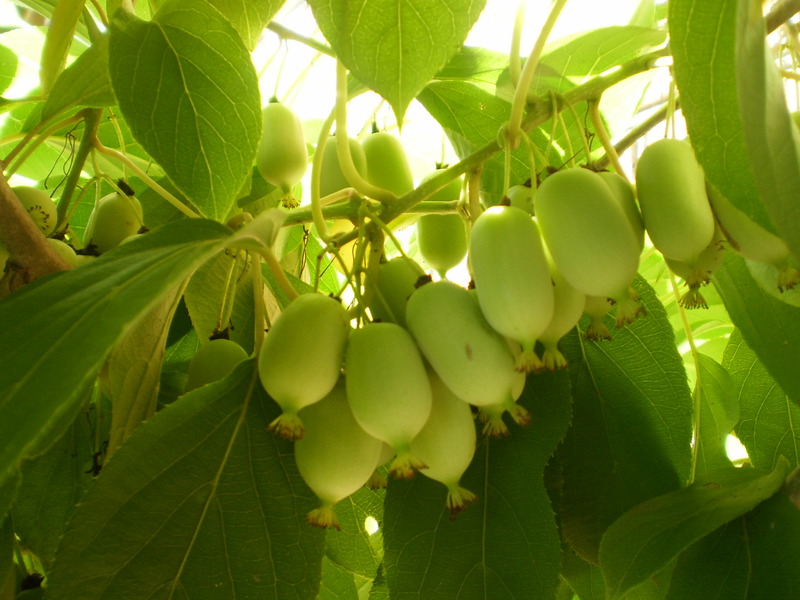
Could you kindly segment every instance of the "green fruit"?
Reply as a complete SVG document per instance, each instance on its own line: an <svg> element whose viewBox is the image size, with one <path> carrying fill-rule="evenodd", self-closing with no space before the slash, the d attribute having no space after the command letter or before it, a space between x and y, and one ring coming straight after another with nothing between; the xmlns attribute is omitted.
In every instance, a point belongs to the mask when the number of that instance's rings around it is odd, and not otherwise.
<svg viewBox="0 0 800 600"><path fill-rule="evenodd" d="M663 139L649 145L642 153L636 166L636 186L644 224L652 243L665 257L692 265L711 242L714 232L714 217L706 193L704 172L696 159L691 145L686 141L671 139Z"/></svg>
<svg viewBox="0 0 800 600"><path fill-rule="evenodd" d="M475 287L482 312L493 328L503 335L520 343L522 348L516 367L520 371L529 372L542 366L534 351L535 342L551 320L554 308L553 291L548 264L538 226L527 212L511 206L493 206L481 214L473 224L470 239L470 261Z"/></svg>
<svg viewBox="0 0 800 600"><path fill-rule="evenodd" d="M47 241L59 256L68 264L73 268L78 267L78 259L76 253L69 245L62 241L52 238L47 238Z"/></svg>
<svg viewBox="0 0 800 600"><path fill-rule="evenodd" d="M389 472L400 478L412 478L416 470L426 466L411 452L410 443L426 423L431 407L431 390L424 363L412 336L404 329L395 323L373 323L353 331L348 342L345 363L347 394L353 414L361 427L371 435L389 444L397 455L390 465Z"/></svg>
<svg viewBox="0 0 800 600"><path fill-rule="evenodd" d="M346 395L346 388L343 378L334 387L325 398L303 409L301 414L305 427L305 435L294 443L295 460L300 474L308 486L322 502L322 506L308 513L307 521L314 526L339 528L339 522L332 507L368 482L380 459L383 443L366 433L359 425L352 414Z"/></svg>
<svg viewBox="0 0 800 600"><path fill-rule="evenodd" d="M450 281L441 280L423 285L414 292L409 300L406 313L407 325L423 354L444 383L463 401L481 407L493 405L513 409L515 404L512 391L518 382L514 356L506 340L488 324L473 293ZM524 420L524 415L512 413L512 418ZM503 430L502 419L497 427Z"/></svg>
<svg viewBox="0 0 800 600"><path fill-rule="evenodd" d="M243 348L233 341L221 338L208 341L199 348L191 360L188 370L185 393L210 383L223 379L233 370L236 365L247 358L247 354Z"/></svg>
<svg viewBox="0 0 800 600"><path fill-rule="evenodd" d="M630 286L638 271L640 247L630 222L610 188L598 174L585 169L576 168L560 171L550 176L542 183L537 192L535 210L542 234L558 270L573 287L588 295L613 298L617 304L617 325L621 326L633 320L642 311Z"/></svg>
<svg viewBox="0 0 800 600"><path fill-rule="evenodd" d="M271 423L269 428L287 439L300 439L303 435L303 424L297 413L304 407L319 401L329 393L339 379L349 329L349 320L345 309L338 300L321 294L311 293L301 295L291 302L277 318L268 332L259 352L258 365L260 379L266 391L282 409L282 414Z"/></svg>
<svg viewBox="0 0 800 600"><path fill-rule="evenodd" d="M598 172L598 174L609 187L626 215L633 229L641 251L644 245L644 235L645 229L642 217L635 196L635 189L633 185L617 173L606 171Z"/></svg>
<svg viewBox="0 0 800 600"><path fill-rule="evenodd" d="M411 442L411 451L429 467L421 471L424 475L445 485L448 490L446 505L453 516L478 499L473 493L460 486L460 480L472 461L476 447L476 438L475 423L469 406L452 393L433 370L428 369L432 393L432 406L430 415L424 427Z"/></svg>
<svg viewBox="0 0 800 600"><path fill-rule="evenodd" d="M714 273L722 267L725 253L724 236L721 229L717 227L711 243L698 257L693 265L688 265L679 261L665 258L666 263L672 271L685 280L686 284L689 288L688 292L681 297L679 303L686 308L708 308L706 301L699 291L700 287L709 283Z"/></svg>
<svg viewBox="0 0 800 600"><path fill-rule="evenodd" d="M257 168L266 181L280 188L285 194L289 194L294 186L300 181L306 170L308 162L308 151L302 124L298 116L288 107L278 102L271 102L262 110L262 132L256 157Z"/></svg>
<svg viewBox="0 0 800 600"><path fill-rule="evenodd" d="M398 137L386 132L377 132L368 136L361 142L367 162L367 173L366 178L368 182L382 189L387 190L399 196L409 192L413 189L413 178L410 166L404 149Z"/></svg>
<svg viewBox="0 0 800 600"><path fill-rule="evenodd" d="M467 255L468 241L466 223L459 213L451 213L449 214L426 214L418 218L416 223L417 241L420 253L426 262L444 278L448 270L460 264ZM461 193L462 181L459 177L428 197L427 201L458 201ZM433 173L422 179L422 183L429 179L437 173Z"/></svg>
<svg viewBox="0 0 800 600"><path fill-rule="evenodd" d="M27 186L19 186L11 188L33 221L46 237L54 232L57 220L57 209L55 204L51 197L45 192L39 189Z"/></svg>
<svg viewBox="0 0 800 600"><path fill-rule="evenodd" d="M375 321L394 322L405 327L406 321L406 306L409 298L416 288L416 285L425 274L421 267L413 260L403 256L399 256L381 264L379 268L376 287L376 292L370 305L370 311Z"/></svg>
<svg viewBox="0 0 800 600"><path fill-rule="evenodd" d="M508 197L510 205L525 211L527 213L532 215L534 202L533 203L534 191L530 186L524 185L514 185L509 188Z"/></svg>
<svg viewBox="0 0 800 600"><path fill-rule="evenodd" d="M341 170L338 155L335 137L329 137L323 151L319 184L320 188L320 196L324 197L351 186ZM365 177L367 170L367 160L363 148L356 139L348 138L349 149L351 158L358 173Z"/></svg>
<svg viewBox="0 0 800 600"><path fill-rule="evenodd" d="M137 233L143 226L142 206L136 197L117 193L112 193L100 199L90 215L85 232L85 245L94 247L97 253L102 254L118 246L125 239Z"/></svg>
<svg viewBox="0 0 800 600"><path fill-rule="evenodd" d="M554 304L553 316L545 329L539 336L539 341L544 348L541 360L544 368L552 371L558 369L567 367L567 360L558 348L558 341L574 328L583 314L586 303L586 295L573 287L561 274L550 257L548 257L550 272L553 284Z"/></svg>

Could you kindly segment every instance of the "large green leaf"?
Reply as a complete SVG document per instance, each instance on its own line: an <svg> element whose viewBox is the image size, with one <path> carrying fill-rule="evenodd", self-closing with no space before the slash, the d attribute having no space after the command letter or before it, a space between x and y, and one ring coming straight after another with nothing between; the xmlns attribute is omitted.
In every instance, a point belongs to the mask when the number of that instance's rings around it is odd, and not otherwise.
<svg viewBox="0 0 800 600"><path fill-rule="evenodd" d="M324 531L308 527L303 516L317 502L300 477L291 452L291 444L267 432L266 427L279 411L260 386L254 358L241 363L227 379L199 388L162 410L134 433L104 469L100 478L81 503L62 539L57 560L49 576L48 594L51 599L173 598L198 599L267 597L310 600L316 596L324 550Z"/></svg>
<svg viewBox="0 0 800 600"><path fill-rule="evenodd" d="M755 353L774 379L795 403L800 404L800 380L797 376L797 366L800 362L800 308L782 302L763 290L753 278L744 260L733 252L727 252L723 266L712 279L724 302L731 319L740 331L746 343Z"/></svg>
<svg viewBox="0 0 800 600"><path fill-rule="evenodd" d="M674 333L666 312L653 290L639 278L635 284L647 313L626 327L612 331L612 341L595 342L586 340L576 332L564 340L564 351L569 361L574 404L572 425L559 452L564 478L561 516L563 534L579 554L591 562L596 562L601 539L607 527L626 511L650 498L678 489L689 479L693 404L682 359L675 345Z"/></svg>
<svg viewBox="0 0 800 600"><path fill-rule="evenodd" d="M70 47L86 0L59 0L54 7L48 27L40 61L40 82L43 93L48 94L57 78L65 67Z"/></svg>
<svg viewBox="0 0 800 600"><path fill-rule="evenodd" d="M506 439L481 441L472 464L462 480L463 485L477 494L480 499L452 521L445 507L446 487L421 475L411 482L391 481L387 493L383 526L385 547L384 564L391 598L418 599L524 599L553 597L557 586L560 563L560 543L554 515L543 482L543 468L566 430L570 414L570 393L566 373L531 375L520 401L532 413L533 421L527 430L512 426L511 436Z"/></svg>
<svg viewBox="0 0 800 600"><path fill-rule="evenodd" d="M459 50L484 7L485 0L406 0L399 2L392 0L308 0L319 27L344 65L361 81L386 99L392 107L400 124L410 103L433 77Z"/></svg>
<svg viewBox="0 0 800 600"><path fill-rule="evenodd" d="M17 56L14 51L5 46L0 45L0 94L6 91L13 81L19 61Z"/></svg>
<svg viewBox="0 0 800 600"><path fill-rule="evenodd" d="M53 441L67 428L87 386L91 383L114 345L171 289L222 246L231 231L219 224L203 220L182 220L142 236L77 269L38 280L0 302L0 360L4 366L0 374L0 483L17 463L35 446Z"/></svg>
<svg viewBox="0 0 800 600"><path fill-rule="evenodd" d="M749 149L744 134L744 120L752 117L741 112L738 90L740 74L736 64L736 8L739 3L735 0L669 0L670 48L673 56L675 77L680 93L681 106L696 155L703 167L710 182L738 208L764 227L774 231L774 226L759 196ZM750 84L759 87L764 83Z"/></svg>
<svg viewBox="0 0 800 600"><path fill-rule="evenodd" d="M260 134L261 122L260 97L257 78L250 55L236 32L224 17L206 0L170 0L162 5L150 22L142 21L124 11L117 11L110 27L109 67L113 87L121 109L135 137L152 157L156 159L176 185L204 216L220 220L225 218L250 174Z"/></svg>
<svg viewBox="0 0 800 600"><path fill-rule="evenodd" d="M651 499L627 512L610 526L603 538L600 550L600 565L604 575L609 600L618 600L629 590L663 568L674 557L693 543L728 522L742 515L779 490L783 484L790 465L784 460L771 472L730 467L705 473L686 488Z"/></svg>
<svg viewBox="0 0 800 600"><path fill-rule="evenodd" d="M794 466L800 466L800 409L787 395L769 374L756 355L746 344L740 331L736 330L731 335L725 350L723 363L730 372L735 393L738 398L741 412L736 431L738 437L747 450L749 458L754 466L763 470L773 469L782 455Z"/></svg>
<svg viewBox="0 0 800 600"><path fill-rule="evenodd" d="M726 449L727 437L739 421L739 400L734 396L731 376L723 366L704 354L698 354L698 372L695 401L700 403L700 419L697 438L697 460L696 473L701 474L707 471L731 466Z"/></svg>

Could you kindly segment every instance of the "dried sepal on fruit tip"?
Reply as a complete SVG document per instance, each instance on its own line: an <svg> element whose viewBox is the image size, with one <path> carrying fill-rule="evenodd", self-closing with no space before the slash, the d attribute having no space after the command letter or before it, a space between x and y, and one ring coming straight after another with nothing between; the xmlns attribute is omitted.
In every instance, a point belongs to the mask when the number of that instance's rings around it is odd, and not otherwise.
<svg viewBox="0 0 800 600"><path fill-rule="evenodd" d="M778 276L778 290L782 292L793 289L800 281L800 270L793 267L787 266L780 269Z"/></svg>
<svg viewBox="0 0 800 600"><path fill-rule="evenodd" d="M337 531L341 529L339 521L332 505L324 505L307 513L306 519L308 524L313 526L323 528L335 528Z"/></svg>
<svg viewBox="0 0 800 600"><path fill-rule="evenodd" d="M302 439L304 432L304 428L301 420L296 414L282 413L269 424L268 429L286 440L293 441Z"/></svg>
<svg viewBox="0 0 800 600"><path fill-rule="evenodd" d="M638 316L642 316L646 314L645 309L640 305L638 293L633 288L629 288L627 297L615 299L616 303L616 315L615 324L618 329L634 321Z"/></svg>
<svg viewBox="0 0 800 600"><path fill-rule="evenodd" d="M699 286L692 287L680 298L679 302L681 306L687 309L702 308L707 309L708 305L705 299L699 290Z"/></svg>
<svg viewBox="0 0 800 600"><path fill-rule="evenodd" d="M568 362L566 358L556 345L555 345L545 347L541 359L544 369L551 371L567 368L568 366Z"/></svg>
<svg viewBox="0 0 800 600"><path fill-rule="evenodd" d="M525 427L531 423L532 418L530 412L524 407L510 397L507 401L502 404L481 407L479 411L479 419L484 425L482 432L486 437L506 437L510 435L510 432L502 417L507 412L518 426Z"/></svg>
<svg viewBox="0 0 800 600"><path fill-rule="evenodd" d="M417 471L423 469L428 468L426 464L409 451L399 453L389 465L389 474L398 479L413 479Z"/></svg>
<svg viewBox="0 0 800 600"><path fill-rule="evenodd" d="M529 373L538 371L544 368L544 364L532 348L530 349L525 349L517 355L515 368L517 372Z"/></svg>
<svg viewBox="0 0 800 600"><path fill-rule="evenodd" d="M370 477L366 484L368 488L373 489L371 490L383 489L388 486L388 481L386 477L377 469L376 469Z"/></svg>
<svg viewBox="0 0 800 600"><path fill-rule="evenodd" d="M458 514L462 512L471 504L478 500L477 495L459 485L449 486L446 502L446 505L450 512L450 521L454 520Z"/></svg>
<svg viewBox="0 0 800 600"><path fill-rule="evenodd" d="M610 340L612 335L604 322L605 317L611 308L611 306L607 298L596 296L587 295L585 303L584 312L590 319L590 323L586 330L585 334L586 338L593 341Z"/></svg>

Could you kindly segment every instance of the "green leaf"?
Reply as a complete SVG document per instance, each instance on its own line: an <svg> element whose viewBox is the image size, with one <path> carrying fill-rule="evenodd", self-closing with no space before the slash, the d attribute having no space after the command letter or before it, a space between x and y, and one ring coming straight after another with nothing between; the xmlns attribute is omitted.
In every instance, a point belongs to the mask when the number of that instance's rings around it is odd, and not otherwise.
<svg viewBox="0 0 800 600"><path fill-rule="evenodd" d="M764 470L773 469L783 455L794 467L800 464L800 409L787 395L769 374L754 352L747 345L738 329L731 334L725 350L723 363L731 375L734 392L740 401L741 412L736 431L737 436L747 450L750 461L757 468Z"/></svg>
<svg viewBox="0 0 800 600"><path fill-rule="evenodd" d="M142 21L124 11L118 11L110 24L109 71L119 106L136 138L153 158L157 160L175 184L205 217L221 220L226 217L251 171L261 130L261 108L257 77L249 53L232 27L207 0L170 0L163 4L150 22Z"/></svg>
<svg viewBox="0 0 800 600"><path fill-rule="evenodd" d="M552 597L556 591L560 566L560 543L554 515L543 482L544 467L566 430L570 414L569 381L564 373L532 375L519 402L535 416L529 428L523 429L514 426L508 439L481 440L472 464L462 479L462 485L479 496L478 501L452 521L445 507L446 487L421 475L412 481L391 481L387 491L383 528L385 549L384 564L391 598L448 599L462 598L523 599Z"/></svg>
<svg viewBox="0 0 800 600"><path fill-rule="evenodd" d="M800 308L784 303L765 292L753 278L744 260L733 252L727 252L723 266L712 279L734 324L740 331L747 345L752 349L775 380L796 404L800 404L800 380L797 376L797 366L800 362Z"/></svg>
<svg viewBox="0 0 800 600"><path fill-rule="evenodd" d="M244 0L208 0L212 5L228 20L241 37L245 45L250 51L254 50L266 25L284 4L284 0L260 0L256 2Z"/></svg>
<svg viewBox="0 0 800 600"><path fill-rule="evenodd" d="M12 526L12 520L8 517L4 517L0 526L0 598L4 600L11 600L14 596L17 590L17 572L13 557L15 541L14 530Z"/></svg>
<svg viewBox="0 0 800 600"><path fill-rule="evenodd" d="M323 561L322 566L322 576L318 600L359 600L358 592L353 575L326 557Z"/></svg>
<svg viewBox="0 0 800 600"><path fill-rule="evenodd" d="M373 580L380 566L382 550L382 531L370 534L366 529L365 523L368 516L378 522L383 522L385 490L374 490L363 487L355 493L337 504L336 511L341 527L341 531L329 530L326 537L326 555L329 560L343 570L353 575Z"/></svg>
<svg viewBox="0 0 800 600"><path fill-rule="evenodd" d="M582 338L582 327L563 341L563 350L569 361L574 403L572 425L559 452L564 478L561 517L564 536L582 557L595 564L603 532L623 513L650 498L678 489L689 478L693 404L684 366L675 344L674 334L666 312L653 291L642 279L637 279L634 286L647 313L626 327L614 330L610 341L594 342ZM614 319L608 319L612 330Z"/></svg>
<svg viewBox="0 0 800 600"><path fill-rule="evenodd" d="M58 0L53 10L41 56L40 65L40 81L42 92L47 95L59 75L64 69L77 24L83 10L85 0Z"/></svg>
<svg viewBox="0 0 800 600"><path fill-rule="evenodd" d="M796 567L800 558L800 511L782 494L776 494L742 517L730 522L695 543L681 555L673 575L668 600L723 600L780 599L797 600L800 596L800 572Z"/></svg>
<svg viewBox="0 0 800 600"><path fill-rule="evenodd" d="M726 468L704 474L688 487L649 500L628 511L610 526L603 538L600 550L600 565L604 575L609 600L621 598L625 592L661 569L675 556L694 542L726 523L746 513L780 489L789 470L789 463L783 459L772 473L749 469Z"/></svg>
<svg viewBox="0 0 800 600"><path fill-rule="evenodd" d="M71 421L63 422L66 415L72 415L114 345L171 289L222 246L230 231L222 225L204 220L183 220L141 236L80 268L38 280L0 302L0 321L6 324L0 331L0 360L4 366L0 374L0 483L5 479L18 461L40 442L56 439Z"/></svg>
<svg viewBox="0 0 800 600"><path fill-rule="evenodd" d="M767 209L777 230L796 257L800 257L800 206L797 201L800 191L800 135L788 111L783 82L773 58L773 53L767 42L762 7L755 2L738 2L736 52L737 88L743 125L744 138L760 197Z"/></svg>
<svg viewBox="0 0 800 600"><path fill-rule="evenodd" d="M736 6L736 0L669 0L670 46L673 58L675 79L680 93L681 108L686 120L693 147L709 181L734 205L763 227L774 232L775 227L761 200L751 159L755 150L750 148L743 130L755 116L745 112L738 91L741 85L753 86L752 93L764 86L762 82L739 82L741 75L736 63L737 33Z"/></svg>
<svg viewBox="0 0 800 600"><path fill-rule="evenodd" d="M103 470L103 474L78 507L60 545L58 558L48 578L48 596L53 600L81 597L87 600L121 598L254 598L261 597L311 599L317 594L324 546L324 532L306 525L303 516L317 501L301 480L291 453L291 444L264 431L279 411L260 386L254 358L241 363L226 379L197 389L164 409L136 431Z"/></svg>
<svg viewBox="0 0 800 600"><path fill-rule="evenodd" d="M0 45L0 95L7 90L13 81L16 73L19 61L15 52L4 45Z"/></svg>
<svg viewBox="0 0 800 600"><path fill-rule="evenodd" d="M733 391L733 384L730 375L724 367L706 355L698 353L698 384L694 393L700 397L695 400L700 402L700 417L697 456L697 475L711 470L732 466L727 454L726 447L727 437L739 421L739 402Z"/></svg>
<svg viewBox="0 0 800 600"><path fill-rule="evenodd" d="M485 0L406 0L401 3L369 0L308 0L315 17L322 32L339 58L354 76L386 99L394 110L398 123L402 124L404 114L409 104L432 78L459 50L484 7Z"/></svg>
<svg viewBox="0 0 800 600"><path fill-rule="evenodd" d="M497 81L501 74L508 69L508 55L482 48L474 47L462 47L458 53L437 73L435 79L439 81L463 81L479 85L488 92L494 93Z"/></svg>
<svg viewBox="0 0 800 600"><path fill-rule="evenodd" d="M99 107L113 106L116 102L112 89L108 71L108 35L103 35L96 40L91 47L82 54L67 68L62 72L56 80L42 110L42 120L44 121L71 108L78 106Z"/></svg>

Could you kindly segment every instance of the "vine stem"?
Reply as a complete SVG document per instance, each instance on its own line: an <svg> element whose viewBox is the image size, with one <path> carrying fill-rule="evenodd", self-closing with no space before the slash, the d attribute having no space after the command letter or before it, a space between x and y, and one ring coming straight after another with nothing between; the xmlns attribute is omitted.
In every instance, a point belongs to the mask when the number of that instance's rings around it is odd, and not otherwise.
<svg viewBox="0 0 800 600"><path fill-rule="evenodd" d="M509 144L512 149L518 145L519 136L530 85L545 44L562 10L566 4L567 0L556 0L523 68L513 98L511 114L508 126L507 133Z"/></svg>
<svg viewBox="0 0 800 600"><path fill-rule="evenodd" d="M630 181L623 168L616 150L611 140L608 132L602 119L599 108L599 98L588 102L590 117L596 133L614 170L622 177L626 180Z"/></svg>
<svg viewBox="0 0 800 600"><path fill-rule="evenodd" d="M659 124L666 119L669 107L667 102L661 108L628 132L614 147L616 154L619 155L629 148L640 138ZM595 162L596 166L602 168L610 164L610 155L607 153ZM676 106L680 104L676 99Z"/></svg>
<svg viewBox="0 0 800 600"><path fill-rule="evenodd" d="M97 151L122 163L128 167L132 172L146 183L150 187L189 218L198 218L201 216L160 185L135 164L127 155L114 149L105 146L95 137L93 141L93 146Z"/></svg>
<svg viewBox="0 0 800 600"><path fill-rule="evenodd" d="M520 48L521 44L522 30L524 25L525 3L523 0L518 0L518 4L512 33L511 46L509 60L509 67L512 84L516 88L518 84L521 74Z"/></svg>
<svg viewBox="0 0 800 600"><path fill-rule="evenodd" d="M263 275L261 269L261 255L256 255L252 260L254 271L252 281L252 289L254 301L254 353L257 357L262 344L265 337L267 325L267 311L264 296L264 292Z"/></svg>
<svg viewBox="0 0 800 600"><path fill-rule="evenodd" d="M330 134L330 130L335 119L336 113L334 109L323 124L320 131L312 162L310 182L310 193L313 222L317 230L317 233L326 245L331 243L332 237L328 229L322 210L322 205L320 197L320 181L322 162L322 157Z"/></svg>
<svg viewBox="0 0 800 600"><path fill-rule="evenodd" d="M265 246L260 246L256 249L254 249L265 262L275 278L279 286L284 293L291 301L300 296L288 279L279 261L271 249Z"/></svg>

